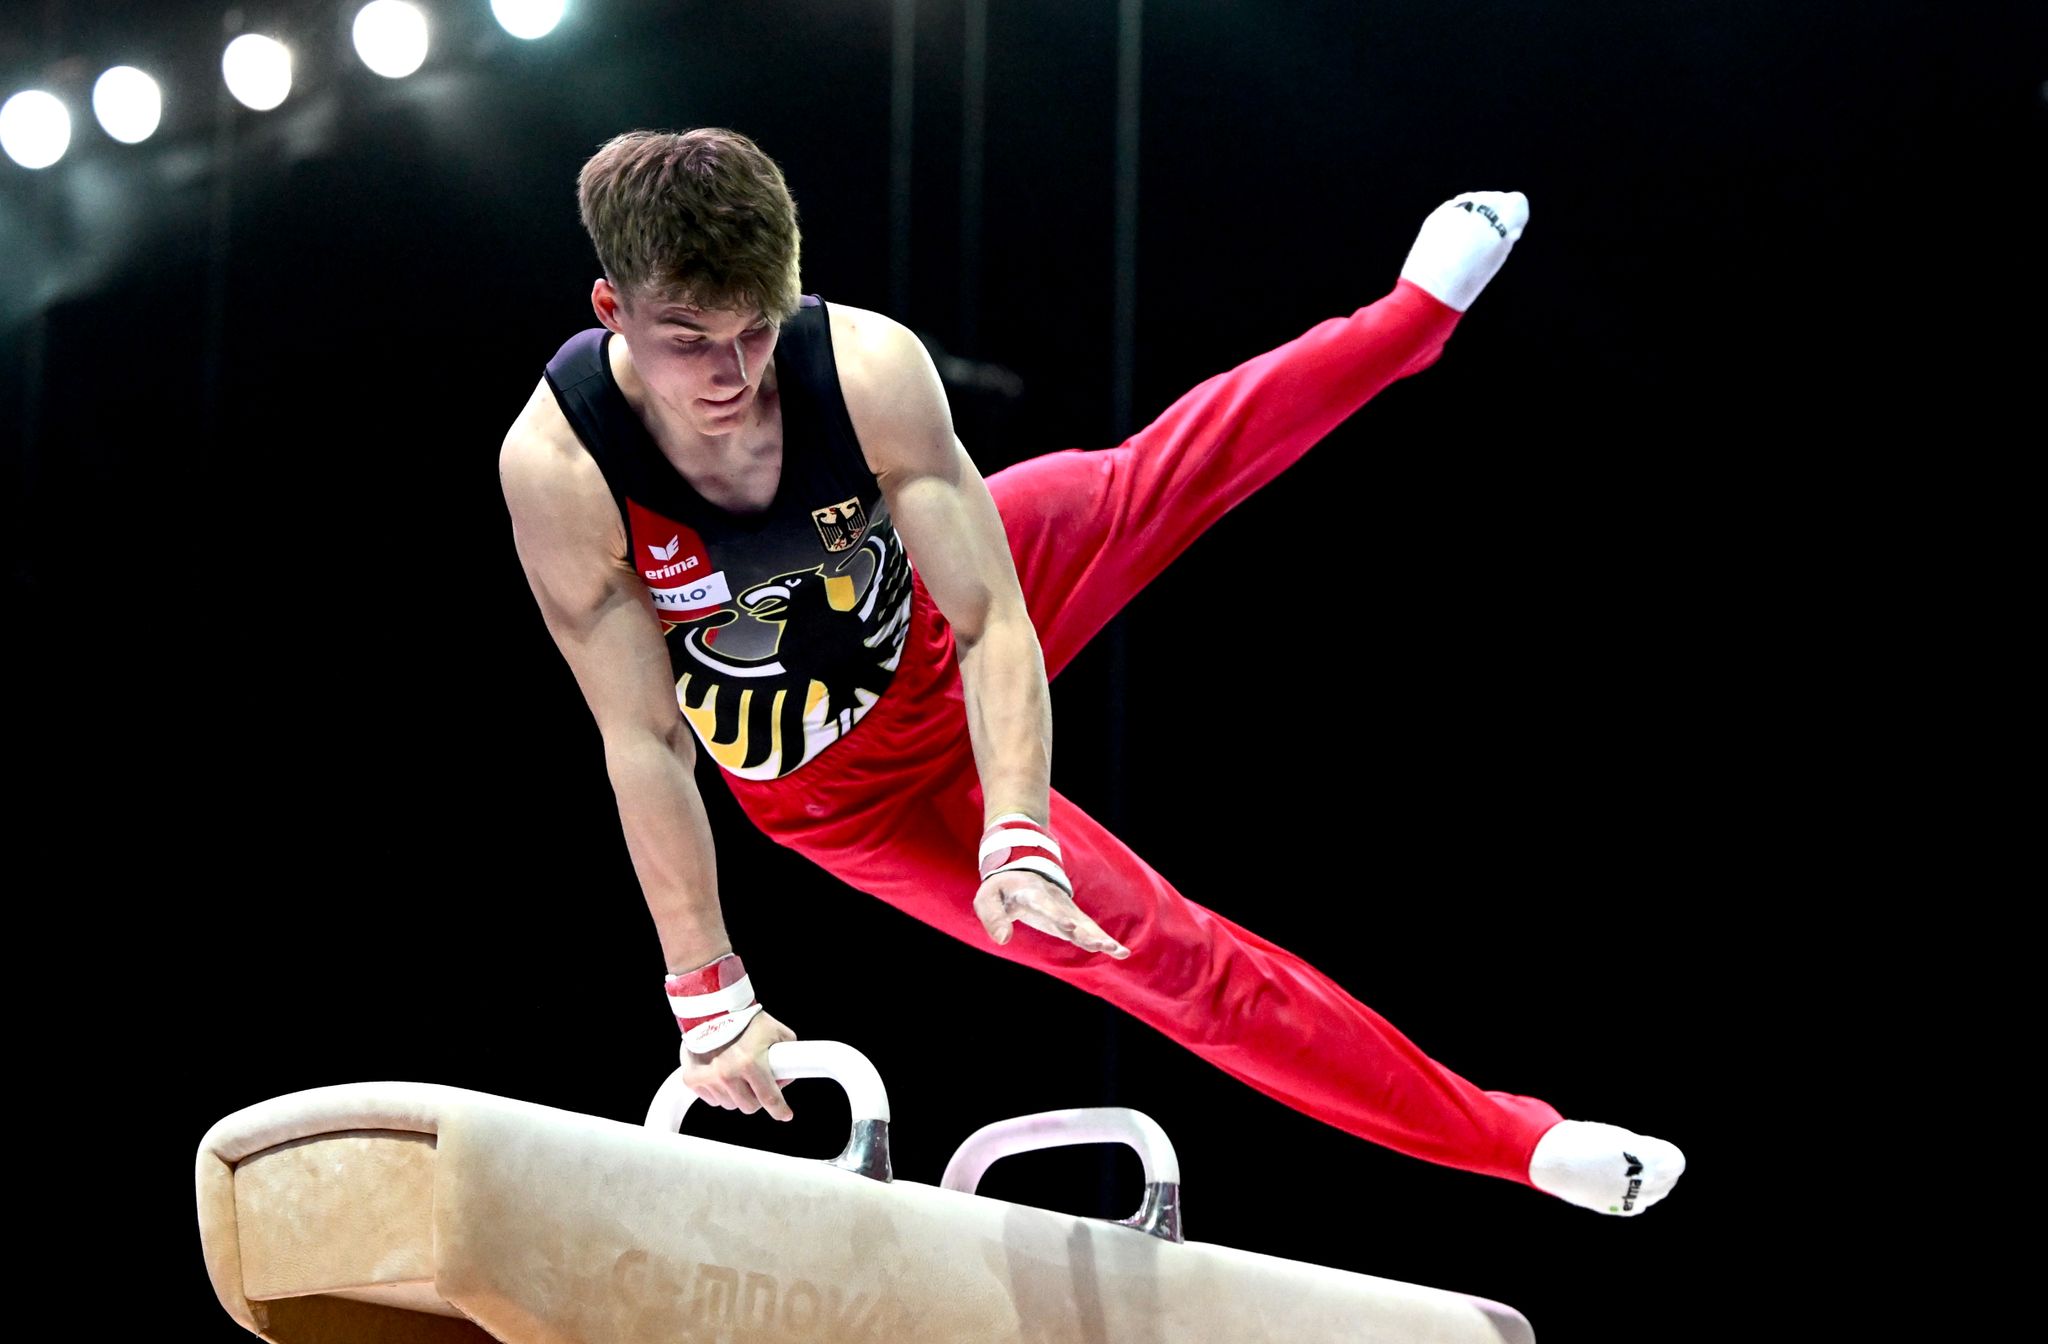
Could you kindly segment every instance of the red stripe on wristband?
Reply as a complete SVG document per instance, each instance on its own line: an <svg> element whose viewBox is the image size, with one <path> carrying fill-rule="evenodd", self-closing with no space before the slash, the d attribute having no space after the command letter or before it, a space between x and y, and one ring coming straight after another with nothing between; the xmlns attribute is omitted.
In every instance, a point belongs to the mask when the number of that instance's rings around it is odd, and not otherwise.
<svg viewBox="0 0 2048 1344"><path fill-rule="evenodd" d="M979 873L983 879L1023 858L1032 857L1042 858L1058 866L1060 861L1053 851L1042 846L1021 845L1010 847L1000 847L992 851L980 861Z"/></svg>
<svg viewBox="0 0 2048 1344"><path fill-rule="evenodd" d="M1072 884L1065 874L1058 846L1048 829L1027 818L1011 816L990 824L984 829L978 860L980 880L985 881L998 872L1009 870L1033 871L1055 883L1071 894Z"/></svg>
<svg viewBox="0 0 2048 1344"><path fill-rule="evenodd" d="M735 954L726 954L708 965L688 972L672 974L665 978L665 989L673 1005L676 999L709 994L735 986L747 976L742 960ZM730 1015L734 1008L725 1008L699 1016L675 1015L679 1026L685 1033L701 1025ZM750 1007L757 999L750 995L747 1003L735 1005L738 1009Z"/></svg>
<svg viewBox="0 0 2048 1344"><path fill-rule="evenodd" d="M728 953L701 968L687 972L670 974L665 979L665 989L670 996L706 994L729 987L745 977L746 973L741 959L735 954Z"/></svg>
<svg viewBox="0 0 2048 1344"><path fill-rule="evenodd" d="M980 856L979 871L983 880L1004 866L1026 857L1041 857L1057 865L1060 861L1056 849L1048 844L1036 844L1019 837L1014 843L992 847ZM990 836L1002 831L1025 831L1051 839L1049 832L1035 823L1021 820L1003 822L992 825L984 831L984 844Z"/></svg>

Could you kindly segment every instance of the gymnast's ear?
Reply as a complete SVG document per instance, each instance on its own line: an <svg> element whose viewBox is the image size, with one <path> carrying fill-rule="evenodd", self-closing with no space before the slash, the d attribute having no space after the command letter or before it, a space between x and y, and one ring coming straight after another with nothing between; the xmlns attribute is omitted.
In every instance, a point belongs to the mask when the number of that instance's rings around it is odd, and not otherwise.
<svg viewBox="0 0 2048 1344"><path fill-rule="evenodd" d="M624 297L608 278L600 277L594 283L591 296L592 307L600 323L614 333L621 333L620 315L625 305Z"/></svg>

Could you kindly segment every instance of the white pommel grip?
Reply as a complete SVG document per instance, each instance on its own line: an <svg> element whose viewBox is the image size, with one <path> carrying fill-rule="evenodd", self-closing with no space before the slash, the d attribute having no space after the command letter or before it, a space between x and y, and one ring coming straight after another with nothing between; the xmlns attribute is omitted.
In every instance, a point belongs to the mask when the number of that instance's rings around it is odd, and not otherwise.
<svg viewBox="0 0 2048 1344"><path fill-rule="evenodd" d="M1144 1113L1121 1107L1058 1109L985 1125L961 1144L945 1168L941 1188L973 1194L987 1168L1002 1157L1059 1146L1110 1142L1126 1144L1138 1153L1147 1183L1179 1184L1180 1174L1176 1152L1161 1126Z"/></svg>
<svg viewBox="0 0 2048 1344"><path fill-rule="evenodd" d="M783 1041L769 1047L765 1061L771 1073L784 1083L806 1078L830 1078L840 1083L847 1095L851 1119L857 1125L863 1121L889 1122L890 1108L880 1074L864 1055L845 1043L833 1041ZM697 1098L684 1081L683 1070L678 1069L662 1084L648 1110L643 1127L674 1133L679 1129L683 1117Z"/></svg>

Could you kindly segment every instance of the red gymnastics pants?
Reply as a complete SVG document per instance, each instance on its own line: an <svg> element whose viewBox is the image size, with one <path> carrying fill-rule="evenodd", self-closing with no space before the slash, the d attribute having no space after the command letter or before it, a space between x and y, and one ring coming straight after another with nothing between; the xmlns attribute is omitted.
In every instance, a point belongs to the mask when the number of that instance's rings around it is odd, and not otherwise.
<svg viewBox="0 0 2048 1344"><path fill-rule="evenodd" d="M993 943L972 908L984 804L971 749L951 630L918 582L906 648L890 688L848 736L790 775L766 782L726 777L743 809L766 834L854 886L980 950L1048 972L1114 1004L1246 1083L1308 1115L1408 1155L1526 1183L1530 1152L1560 1113L1538 1099L1481 1090L1432 1060L1385 1020L1300 958L1187 899L1095 820L1054 790L1049 821L1081 909L1132 952L1121 962L1022 927L1007 946ZM1049 675L1056 675L1139 590L1226 511L1279 474L1383 387L1434 362L1460 316L1405 280L1388 297L1200 384L1122 446L1098 451L1071 449L1024 461L989 478Z"/></svg>

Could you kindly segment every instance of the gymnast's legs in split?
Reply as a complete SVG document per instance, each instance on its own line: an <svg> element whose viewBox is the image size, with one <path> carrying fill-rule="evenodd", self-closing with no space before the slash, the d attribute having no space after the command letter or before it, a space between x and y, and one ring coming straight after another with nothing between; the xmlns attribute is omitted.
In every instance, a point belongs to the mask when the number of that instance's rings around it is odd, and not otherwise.
<svg viewBox="0 0 2048 1344"><path fill-rule="evenodd" d="M1115 1004L1261 1092L1349 1132L1424 1160L1525 1183L1585 1208L1630 1217L1667 1195L1685 1166L1677 1146L1615 1126L1565 1119L1545 1100L1480 1089L1428 1057L1391 1024L1301 958L1188 899L1085 812L1054 790L1050 823L1079 907L1130 952L1118 960L1030 931L997 945L967 899L974 887L959 858L983 836L982 802L955 676L934 694L884 698L856 733L801 771L801 783L732 781L743 806L766 831L851 884L980 949L1044 970ZM1392 293L1191 389L1150 425L1114 449L1057 452L1023 462L988 479L1052 677L1152 578L1225 512L1278 475L1381 389L1434 363L1471 300L1519 236L1528 205L1518 194L1477 193L1448 203L1430 218ZM945 624L919 585L911 642L947 643Z"/></svg>

